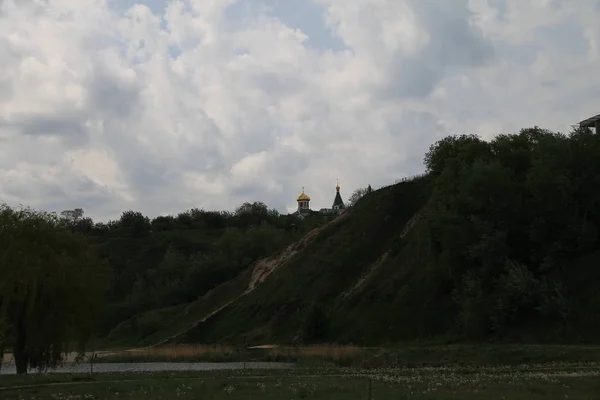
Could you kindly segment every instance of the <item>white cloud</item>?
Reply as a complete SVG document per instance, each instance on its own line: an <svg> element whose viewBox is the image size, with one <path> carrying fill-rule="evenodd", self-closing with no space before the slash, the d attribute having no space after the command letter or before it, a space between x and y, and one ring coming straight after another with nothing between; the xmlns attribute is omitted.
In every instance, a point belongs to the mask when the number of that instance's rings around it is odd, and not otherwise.
<svg viewBox="0 0 600 400"><path fill-rule="evenodd" d="M600 84L593 82L600 59L600 7L595 0L458 0L446 3L430 0L317 0L302 2L248 1L243 7L234 0L129 1L131 8L117 9L113 0L5 0L0 3L0 200L54 210L82 206L93 218L116 218L124 209L138 209L152 216L196 207L231 209L243 202L259 200L282 211L293 209L302 185L313 200L313 209L331 205L337 177L346 198L355 187L384 185L422 170L421 160L430 143L450 133L478 133L487 137L535 124L564 131L573 123L597 112ZM312 19L316 10L322 10L322 19L305 23L305 32L289 17L304 8ZM329 29L343 45L327 50L323 34ZM320 45L308 32L319 32Z"/></svg>

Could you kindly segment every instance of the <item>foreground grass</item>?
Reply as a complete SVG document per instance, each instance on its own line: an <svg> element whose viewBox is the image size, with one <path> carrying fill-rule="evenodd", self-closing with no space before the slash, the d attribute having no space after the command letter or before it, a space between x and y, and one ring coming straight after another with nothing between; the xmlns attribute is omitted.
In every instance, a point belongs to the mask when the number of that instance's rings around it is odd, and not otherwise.
<svg viewBox="0 0 600 400"><path fill-rule="evenodd" d="M21 377L13 376L0 378L0 399L72 400L81 399L116 399L125 397L131 399L303 399L369 399L369 385L372 399L504 399L508 400L527 399L594 399L600 391L600 363L562 363L496 367L448 367L365 369L349 368L307 368L290 371L217 371L197 373L134 373L85 375L43 374Z"/></svg>

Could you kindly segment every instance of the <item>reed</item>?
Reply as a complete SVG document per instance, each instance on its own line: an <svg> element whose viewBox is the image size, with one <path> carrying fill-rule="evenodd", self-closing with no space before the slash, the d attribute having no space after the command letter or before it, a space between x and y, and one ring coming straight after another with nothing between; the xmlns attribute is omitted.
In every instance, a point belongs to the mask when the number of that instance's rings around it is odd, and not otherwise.
<svg viewBox="0 0 600 400"><path fill-rule="evenodd" d="M343 346L331 344L326 344L322 345L316 345L297 347L276 347L267 349L268 358L277 360L282 359L291 359L296 360L313 359L323 361L328 361L336 363L344 361L353 360L363 355L365 351L355 346Z"/></svg>
<svg viewBox="0 0 600 400"><path fill-rule="evenodd" d="M99 355L98 362L138 362L159 361L178 362L176 361L193 362L260 361L298 362L325 362L340 365L348 365L364 355L364 350L355 346L345 346L330 344L303 346L281 346L277 345L246 348L222 345L212 345L189 344L181 345L154 347L107 353Z"/></svg>

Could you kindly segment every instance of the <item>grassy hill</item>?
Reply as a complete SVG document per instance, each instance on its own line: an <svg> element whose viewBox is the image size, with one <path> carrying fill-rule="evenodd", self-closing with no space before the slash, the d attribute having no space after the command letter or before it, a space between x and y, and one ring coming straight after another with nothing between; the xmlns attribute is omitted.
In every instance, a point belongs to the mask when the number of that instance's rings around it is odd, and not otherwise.
<svg viewBox="0 0 600 400"><path fill-rule="evenodd" d="M600 293L596 283L600 277L600 192L593 187L600 177L600 139L589 131L579 130L567 136L533 128L512 136L502 135L489 143L472 136L451 137L434 145L426 157L430 174L422 178L388 187L366 195L339 221L322 229L310 244L280 267L252 292L234 302L178 339L187 342L251 343L331 341L378 345L409 341L499 340L503 341L571 343L599 342L595 334L600 326Z"/></svg>
<svg viewBox="0 0 600 400"><path fill-rule="evenodd" d="M244 344L327 342L385 345L408 341L433 342L477 341L577 343L598 342L596 333L600 327L600 293L596 284L600 278L600 165L600 137L587 130L577 130L566 136L532 127L515 135L501 135L489 143L467 135L446 138L433 146L424 159L430 174L365 194L348 212L322 225L316 225L303 238L272 253L271 257L250 263L204 295L177 308L144 312L118 326L111 335L129 338L128 329L153 313L160 326L135 340L145 345L169 342Z"/></svg>
<svg viewBox="0 0 600 400"><path fill-rule="evenodd" d="M423 233L417 217L431 195L431 177L424 178L384 188L365 196L339 221L322 229L309 245L270 276L254 291L228 307L185 335L184 341L212 342L245 341L254 343L265 342L290 342L304 337L312 314L322 314L324 327L322 332L315 332L316 337L304 339L348 341L364 344L378 344L403 338L398 333L405 332L403 337L410 337L421 330L420 326L411 322L416 319L432 324L439 323L441 309L431 308L427 302L421 302L421 295L410 288L416 287L415 279L422 279L424 284L436 285L428 280L429 274L422 270L429 261L426 253L417 250ZM420 317L412 317L417 309ZM404 267L398 268L400 259ZM409 222L412 228L405 231Z"/></svg>

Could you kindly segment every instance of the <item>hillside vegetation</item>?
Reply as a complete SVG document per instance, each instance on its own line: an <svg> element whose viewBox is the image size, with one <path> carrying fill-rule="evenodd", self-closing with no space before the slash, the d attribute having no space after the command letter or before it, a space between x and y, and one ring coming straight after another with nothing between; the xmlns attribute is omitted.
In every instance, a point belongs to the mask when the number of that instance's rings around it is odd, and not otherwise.
<svg viewBox="0 0 600 400"><path fill-rule="evenodd" d="M207 211L194 209L176 216L159 217L151 221L140 213L130 211L101 231L98 227L89 233L101 257L107 260L113 271L115 280L108 299L109 306L98 336L106 338L107 343L127 346L140 343L152 344L155 340L160 341L202 318L232 299L247 287L251 266L256 260L269 256L297 240L310 230L327 222L333 217L314 214L303 220L280 214L261 203L245 203L233 213Z"/></svg>
<svg viewBox="0 0 600 400"><path fill-rule="evenodd" d="M598 238L600 223L600 137L587 130L576 130L567 136L532 127L515 135L500 135L490 142L468 135L449 137L433 145L425 158L428 176L375 191L362 197L343 220L322 229L310 244L279 268L251 293L231 304L179 339L186 342L219 343L318 342L328 341L381 344L415 340L505 340L532 342L589 342L598 340L595 334L600 326L600 294L596 286L600 275L600 250Z"/></svg>

